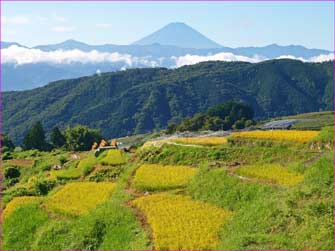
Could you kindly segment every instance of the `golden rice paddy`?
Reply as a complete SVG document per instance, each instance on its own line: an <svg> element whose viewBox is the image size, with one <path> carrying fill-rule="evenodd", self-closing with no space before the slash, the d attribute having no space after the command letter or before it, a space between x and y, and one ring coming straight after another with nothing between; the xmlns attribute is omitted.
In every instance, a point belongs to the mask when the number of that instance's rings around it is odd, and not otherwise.
<svg viewBox="0 0 335 251"><path fill-rule="evenodd" d="M149 190L147 191L172 189L182 187L186 185L193 176L197 173L198 169L186 166L167 166L152 164L146 164L141 166L140 166L136 172L133 182L135 188L141 190Z"/></svg>
<svg viewBox="0 0 335 251"><path fill-rule="evenodd" d="M225 137L188 137L186 138L177 138L170 141L172 141L177 143L186 144L193 144L198 145L211 146L225 144L227 143L227 138Z"/></svg>
<svg viewBox="0 0 335 251"><path fill-rule="evenodd" d="M242 167L237 170L238 174L248 177L258 179L258 180L281 185L286 186L292 186L297 184L301 182L304 178L301 174L293 172L282 166L278 164L271 164L267 165L247 166Z"/></svg>
<svg viewBox="0 0 335 251"><path fill-rule="evenodd" d="M110 195L114 189L115 185L114 183L104 182L97 183L93 182L75 182L73 183L68 183L58 191L46 200L45 204L46 208L57 212L76 216L80 215L85 214L92 209L106 200Z"/></svg>
<svg viewBox="0 0 335 251"><path fill-rule="evenodd" d="M287 141L291 141L301 143L305 143L309 141L315 137L319 134L319 131L309 131L287 130L278 130L266 131L262 131L258 130L260 131L254 131L236 132L232 134L232 137L239 138L249 138L262 139Z"/></svg>
<svg viewBox="0 0 335 251"><path fill-rule="evenodd" d="M198 201L194 201L190 198L185 196L162 193L147 196L136 199L132 203L144 213L153 232L154 247L158 250L197 250L214 249L218 243L219 239L218 232L225 220L229 217L230 213L224 210L203 202Z"/></svg>

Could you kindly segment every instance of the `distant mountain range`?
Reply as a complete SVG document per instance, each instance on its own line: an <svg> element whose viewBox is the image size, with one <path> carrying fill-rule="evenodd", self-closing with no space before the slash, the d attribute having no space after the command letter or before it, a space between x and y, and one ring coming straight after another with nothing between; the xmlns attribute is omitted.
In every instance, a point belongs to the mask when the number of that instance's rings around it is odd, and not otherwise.
<svg viewBox="0 0 335 251"><path fill-rule="evenodd" d="M195 63L212 60L229 61L239 61L256 62L283 57L302 60L319 62L332 58L331 52L326 50L310 49L296 45L282 46L274 44L263 47L245 47L233 48L225 47L211 40L184 23L171 23L159 30L129 45L115 45L111 44L97 45L91 45L71 39L58 44L40 45L31 48L17 43L1 42L3 61L2 91L23 90L45 85L49 82L61 79L92 75L96 73L114 71L129 68L162 67L172 68Z"/></svg>
<svg viewBox="0 0 335 251"><path fill-rule="evenodd" d="M177 122L186 117L191 116L198 112L205 112L209 107L232 99L249 103L253 108L257 118L263 118L324 110L332 110L334 102L333 69L333 62L315 63L305 63L295 60L281 59L257 63L237 62L205 62L176 69L154 68L134 69L54 82L42 87L27 91L6 92L2 94L3 108L3 132L9 134L14 139L16 143L20 143L25 133L36 121L41 120L48 133L55 125L63 128L69 125L82 124L95 128L99 128L106 137L118 137L130 134L147 132L156 129L162 129L172 122Z"/></svg>

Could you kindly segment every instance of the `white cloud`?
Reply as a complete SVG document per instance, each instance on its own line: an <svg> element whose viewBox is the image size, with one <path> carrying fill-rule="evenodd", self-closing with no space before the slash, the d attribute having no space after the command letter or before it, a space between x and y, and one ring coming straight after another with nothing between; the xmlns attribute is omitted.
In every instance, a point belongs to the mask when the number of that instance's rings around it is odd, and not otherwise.
<svg viewBox="0 0 335 251"><path fill-rule="evenodd" d="M74 31L75 29L76 28L72 26L66 27L68 26L55 26L57 27L52 27L51 29L52 31L61 33Z"/></svg>
<svg viewBox="0 0 335 251"><path fill-rule="evenodd" d="M96 27L100 29L108 29L112 27L112 25L108 23L99 23L95 25L97 26Z"/></svg>
<svg viewBox="0 0 335 251"><path fill-rule="evenodd" d="M107 52L99 52L96 50L85 52L77 49L71 50L62 50L48 51L48 52L36 49L25 48L14 45L1 50L2 58L2 63L9 63L17 65L36 63L51 63L55 64L88 63L118 63L122 64L122 70L125 69L138 66L155 67L161 66L164 58L154 59L150 56L142 57L138 57L127 54L123 54L116 52L111 53ZM241 61L255 63L269 59L259 56L247 57L230 53L219 53L217 54L204 56L198 55L192 55L188 54L180 57L172 57L166 60L174 62L174 67L181 67L181 66L194 64L206 61ZM320 55L307 60L289 55L284 55L277 58L287 58L310 62L321 62L335 59L332 53L327 55Z"/></svg>
<svg viewBox="0 0 335 251"><path fill-rule="evenodd" d="M279 57L276 58L278 59L284 59L284 58L288 59L299 60L303 62L323 62L327 61L334 60L334 54L332 53L328 54L321 54L317 56L312 57L308 59L303 58L301 57L297 57L290 55L283 55Z"/></svg>
<svg viewBox="0 0 335 251"><path fill-rule="evenodd" d="M147 57L134 57L128 54L121 54L117 52L110 53L104 52L99 52L95 50L88 52L81 51L77 49L73 50L58 50L46 52L38 49L33 49L21 47L14 45L8 48L2 49L2 63L10 63L18 65L34 63L42 63L40 62L59 64L82 63L101 63L105 62L116 63L121 63L128 67L139 65L144 65L149 67L153 67L158 66L157 62Z"/></svg>
<svg viewBox="0 0 335 251"><path fill-rule="evenodd" d="M262 61L267 60L266 58L256 55L255 56L251 58L246 56L236 55L232 53L228 53L222 52L223 53L219 53L212 55L203 56L197 55L192 55L188 54L184 56L178 57L171 57L175 62L176 63L175 67L180 67L186 65L190 65L206 61L239 61L255 63Z"/></svg>
<svg viewBox="0 0 335 251"><path fill-rule="evenodd" d="M254 63L264 61L269 59L262 56L256 55L252 57L248 57L239 55L236 55L232 53L216 53L218 54L204 56L198 55L192 55L188 54L184 56L176 57L171 57L171 59L175 61L175 67L180 67L186 65L190 65L206 61L240 61ZM332 60L334 60L334 54L330 53L330 54L321 55L313 57L306 59L301 57L297 57L290 55L283 55L276 58L277 59L286 59L299 60L303 62L322 62Z"/></svg>
<svg viewBox="0 0 335 251"><path fill-rule="evenodd" d="M334 54L332 53L328 54L324 54L310 58L309 61L314 62L322 62L327 61L334 60Z"/></svg>
<svg viewBox="0 0 335 251"><path fill-rule="evenodd" d="M299 60L304 62L309 61L301 57L297 57L290 55L283 55L276 58L277 59L286 59Z"/></svg>
<svg viewBox="0 0 335 251"><path fill-rule="evenodd" d="M30 22L30 19L26 17L22 16L9 17L3 16L1 18L1 23L4 24L14 24L18 25L27 24Z"/></svg>

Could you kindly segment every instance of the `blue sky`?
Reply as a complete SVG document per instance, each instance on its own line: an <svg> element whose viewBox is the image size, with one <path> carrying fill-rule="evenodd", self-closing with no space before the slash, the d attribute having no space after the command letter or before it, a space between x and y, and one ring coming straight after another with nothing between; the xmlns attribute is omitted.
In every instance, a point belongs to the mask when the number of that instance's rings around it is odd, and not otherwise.
<svg viewBox="0 0 335 251"><path fill-rule="evenodd" d="M128 3L114 2L31 2L27 3L19 2L2 2L2 40L18 42L29 46L60 42L70 38L93 44L128 44L133 42L171 22L185 22L211 39L225 46L233 47L248 46L262 46L274 43L283 45L294 44L304 45L309 48L319 48L333 50L334 46L334 12L333 2L241 2L237 3L229 2L209 2L205 3L193 2L155 2Z"/></svg>

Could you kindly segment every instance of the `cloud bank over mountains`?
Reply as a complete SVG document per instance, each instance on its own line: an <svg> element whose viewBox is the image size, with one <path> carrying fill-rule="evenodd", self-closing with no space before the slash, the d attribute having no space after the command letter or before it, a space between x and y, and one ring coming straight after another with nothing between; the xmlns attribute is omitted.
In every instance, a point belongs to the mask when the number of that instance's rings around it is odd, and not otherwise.
<svg viewBox="0 0 335 251"><path fill-rule="evenodd" d="M298 45L282 45L272 44L260 47L242 47L232 48L223 46L205 36L185 23L176 22L169 24L141 39L127 45L106 44L94 45L71 39L59 43L40 45L30 47L14 42L1 42L2 75L2 91L15 90L24 90L46 85L50 82L58 80L88 76L99 73L123 70L131 68L143 68L154 67L177 68L187 65L191 65L206 61L240 61L254 63L274 59L281 59L285 58L297 60L304 62L320 62L334 60L332 51L308 48ZM56 32L65 32L76 29L76 27L67 25L67 19L61 16L54 15L51 17L59 23L51 28ZM1 17L6 23L25 23L31 21L18 17L9 19ZM96 29L109 29L112 25L108 23L100 23L95 26Z"/></svg>
<svg viewBox="0 0 335 251"><path fill-rule="evenodd" d="M59 64L68 64L77 63L86 64L109 63L121 63L128 67L144 66L149 67L158 67L163 66L162 61L167 60L173 62L171 67L180 67L186 65L190 65L206 61L240 61L253 63L257 63L262 61L269 60L269 58L260 55L256 55L249 57L228 52L222 52L211 55L200 55L188 54L181 56L172 56L168 58L153 58L150 56L139 57L124 53L114 52L100 52L96 50L88 51L83 51L78 49L68 50L43 51L39 49L21 47L17 45L13 45L9 47L1 50L2 59L2 63L18 65L42 63ZM285 58L299 60L305 62L320 62L334 60L334 54L330 53L312 57L307 59L290 55L283 55L276 58L281 59Z"/></svg>

